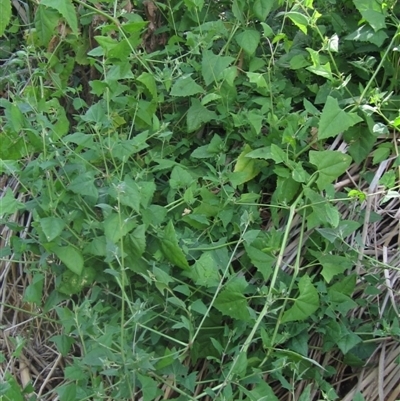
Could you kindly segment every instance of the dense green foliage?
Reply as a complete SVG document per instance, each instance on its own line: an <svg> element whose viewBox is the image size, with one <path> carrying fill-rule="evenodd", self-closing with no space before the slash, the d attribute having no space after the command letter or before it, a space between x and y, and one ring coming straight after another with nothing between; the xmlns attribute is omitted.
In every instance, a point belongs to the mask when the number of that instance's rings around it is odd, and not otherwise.
<svg viewBox="0 0 400 401"><path fill-rule="evenodd" d="M87 400L154 400L161 395L174 400L277 400L285 389L295 400L340 399L334 389L335 367L321 365L311 351L317 349L322 355L333 353L349 367L363 366L375 350L375 340L385 336L400 337L398 318L392 306L380 317L377 306L354 294L355 290L370 295L380 279L373 269L391 269L385 262L365 253L365 226L381 217L361 207L378 189L385 196L382 202L398 197L399 158L396 138L399 132L399 7L395 1L380 2L373 0L226 1L178 0L130 2L42 0L24 13L0 19L2 71L0 171L19 180L19 201L10 190L3 195L0 218L14 233L1 256L25 261L25 272L33 277L23 299L41 308L41 318L55 310L63 331L52 339L67 362L63 383L54 389L61 401ZM23 228L9 218L15 211L33 217L28 236L20 235ZM338 186L351 165L357 165L357 179ZM7 400L18 392L11 376L2 391ZM369 310L363 317L351 313L361 306ZM378 177L373 171L384 162L386 167Z"/></svg>

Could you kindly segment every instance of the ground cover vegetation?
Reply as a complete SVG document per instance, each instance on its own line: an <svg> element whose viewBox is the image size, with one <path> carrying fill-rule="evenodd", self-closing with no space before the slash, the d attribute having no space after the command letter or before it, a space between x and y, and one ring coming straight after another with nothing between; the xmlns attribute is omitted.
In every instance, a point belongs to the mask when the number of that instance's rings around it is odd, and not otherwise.
<svg viewBox="0 0 400 401"><path fill-rule="evenodd" d="M400 7L396 1L356 0L245 0L221 1L187 0L140 1L44 0L28 2L0 0L0 53L1 293L1 400L247 400L399 400L399 378L399 174L400 82L399 77Z"/></svg>

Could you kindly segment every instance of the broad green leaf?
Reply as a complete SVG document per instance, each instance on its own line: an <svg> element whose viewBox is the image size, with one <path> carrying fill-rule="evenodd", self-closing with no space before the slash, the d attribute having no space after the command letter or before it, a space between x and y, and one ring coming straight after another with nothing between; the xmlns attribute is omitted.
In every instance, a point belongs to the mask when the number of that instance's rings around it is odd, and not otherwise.
<svg viewBox="0 0 400 401"><path fill-rule="evenodd" d="M297 54L291 58L289 64L291 69L296 70L301 69L310 65L309 61L307 59L305 54Z"/></svg>
<svg viewBox="0 0 400 401"><path fill-rule="evenodd" d="M151 225L157 226L163 223L166 217L168 211L165 207L154 204L152 204L146 208L142 209L141 214L142 214L143 222L147 228L150 224Z"/></svg>
<svg viewBox="0 0 400 401"><path fill-rule="evenodd" d="M247 119L250 125L253 129L255 134L258 136L260 133L262 128L264 117L258 110L252 110L247 113Z"/></svg>
<svg viewBox="0 0 400 401"><path fill-rule="evenodd" d="M369 129L362 124L357 125L352 127L347 130L343 137L348 144L350 144L348 150L354 161L358 164L362 163L372 150L377 139L370 131Z"/></svg>
<svg viewBox="0 0 400 401"><path fill-rule="evenodd" d="M50 242L59 236L62 232L66 224L61 218L55 217L46 217L41 219L40 220L40 225L45 235L48 242Z"/></svg>
<svg viewBox="0 0 400 401"><path fill-rule="evenodd" d="M253 4L253 11L257 19L261 21L265 21L271 10L274 3L272 0L255 0Z"/></svg>
<svg viewBox="0 0 400 401"><path fill-rule="evenodd" d="M380 178L379 183L381 185L387 189L390 189L395 187L396 179L396 173L392 170L390 170L387 172Z"/></svg>
<svg viewBox="0 0 400 401"><path fill-rule="evenodd" d="M34 273L33 277L29 285L25 288L24 292L24 296L23 298L25 302L36 303L34 304L40 305L42 302L43 291L44 281L44 275L41 273Z"/></svg>
<svg viewBox="0 0 400 401"><path fill-rule="evenodd" d="M301 395L298 400L299 401L310 401L308 400L312 399L311 394L311 390L313 386L313 384L311 383L307 385L307 386L303 391Z"/></svg>
<svg viewBox="0 0 400 401"><path fill-rule="evenodd" d="M203 123L204 124L214 119L217 119L217 115L213 112L204 107L201 103L197 98L191 98L191 106L188 111L187 116L187 125L189 133L194 131L201 127Z"/></svg>
<svg viewBox="0 0 400 401"><path fill-rule="evenodd" d="M94 38L105 51L106 54L111 58L116 58L122 61L126 61L126 56L131 52L131 48L129 43L124 39L119 41L110 37L106 36L95 36ZM130 40L131 44L134 48L135 44L131 41Z"/></svg>
<svg viewBox="0 0 400 401"><path fill-rule="evenodd" d="M341 335L337 340L337 344L339 348L343 353L343 354L347 354L352 348L361 342L362 342L362 339L357 335L348 329L344 324L340 324Z"/></svg>
<svg viewBox="0 0 400 401"><path fill-rule="evenodd" d="M155 266L153 266L153 272L157 289L163 294L165 289L169 289L170 288L169 283L173 282L174 280L167 272L162 269Z"/></svg>
<svg viewBox="0 0 400 401"><path fill-rule="evenodd" d="M78 22L75 8L71 0L41 0L39 3L57 10L65 19L72 30L74 34L78 34Z"/></svg>
<svg viewBox="0 0 400 401"><path fill-rule="evenodd" d="M334 276L344 273L346 270L350 269L353 265L353 261L347 257L343 256L335 255L325 255L321 253L318 253L315 255L322 266L321 274L324 278L327 283L331 283L330 282Z"/></svg>
<svg viewBox="0 0 400 401"><path fill-rule="evenodd" d="M140 193L140 204L145 208L149 207L153 198L156 188L154 181L138 181L136 182Z"/></svg>
<svg viewBox="0 0 400 401"><path fill-rule="evenodd" d="M245 156L253 150L246 144L243 150L239 156L235 165L234 172L242 173L240 176L239 180L235 180L235 185L239 185L251 180L252 179L257 176L260 172L254 160Z"/></svg>
<svg viewBox="0 0 400 401"><path fill-rule="evenodd" d="M56 392L60 401L72 401L76 400L77 394L76 395L77 389L77 387L74 382L70 384L67 384L59 386L56 390Z"/></svg>
<svg viewBox="0 0 400 401"><path fill-rule="evenodd" d="M216 55L210 50L205 50L203 54L202 63L202 74L206 85L209 85L214 82L217 82L223 78L223 73L235 59L233 57L227 56Z"/></svg>
<svg viewBox="0 0 400 401"><path fill-rule="evenodd" d="M351 157L339 151L324 150L326 151L310 151L309 156L310 162L316 166L318 171L318 175L317 184L320 190L324 189L327 185L331 183L345 172L350 165L352 160Z"/></svg>
<svg viewBox="0 0 400 401"><path fill-rule="evenodd" d="M263 74L259 73L247 72L246 75L248 76L250 83L255 83L258 89L259 88L267 88L267 84Z"/></svg>
<svg viewBox="0 0 400 401"><path fill-rule="evenodd" d="M110 189L109 192L112 197L117 200L122 204L128 206L134 210L134 211L139 212L140 208L140 202L141 192L138 186L134 180L128 175L126 175L123 181L113 185Z"/></svg>
<svg viewBox="0 0 400 401"><path fill-rule="evenodd" d="M372 162L374 166L375 165L381 163L382 161L387 159L392 152L392 145L389 143L384 143L380 145L373 151L373 158Z"/></svg>
<svg viewBox="0 0 400 401"><path fill-rule="evenodd" d="M84 264L84 260L80 251L74 247L69 245L65 246L60 246L52 245L51 250L65 265L69 270L77 275L81 275L83 270Z"/></svg>
<svg viewBox="0 0 400 401"><path fill-rule="evenodd" d="M94 183L94 176L92 172L89 172L82 174L73 179L69 186L67 188L74 193L79 194L83 196L87 196L91 197L96 200L98 199L98 190Z"/></svg>
<svg viewBox="0 0 400 401"><path fill-rule="evenodd" d="M186 188L190 186L194 181L194 179L187 169L185 169L180 166L175 166L172 171L171 173L171 177L169 181L171 188L175 189L180 188Z"/></svg>
<svg viewBox="0 0 400 401"><path fill-rule="evenodd" d="M158 386L157 382L150 377L138 373L137 376L141 384L142 396L143 401L152 401L161 395L162 393L161 389Z"/></svg>
<svg viewBox="0 0 400 401"><path fill-rule="evenodd" d="M220 277L217 264L213 256L213 252L204 252L196 262L188 275L198 286L211 287L217 287L220 281Z"/></svg>
<svg viewBox="0 0 400 401"><path fill-rule="evenodd" d="M250 318L250 314L247 305L247 301L243 293L247 286L248 285L244 278L236 279L228 283L224 289L217 297L214 305L222 314L233 318L239 320L244 321L248 321Z"/></svg>
<svg viewBox="0 0 400 401"><path fill-rule="evenodd" d="M308 229L327 224L335 228L338 227L340 220L340 214L337 208L332 204L328 202L325 198L315 191L310 189L306 187L304 190L305 195L310 201L310 205L313 211L314 212L307 216L307 225Z"/></svg>
<svg viewBox="0 0 400 401"><path fill-rule="evenodd" d="M195 82L191 76L193 74L188 74L181 77L176 81L172 87L170 92L171 96L181 97L188 96L186 97L192 96L199 93L204 93L203 88Z"/></svg>
<svg viewBox="0 0 400 401"><path fill-rule="evenodd" d="M140 76L136 78L136 79L144 85L147 89L155 101L158 97L157 92L157 87L154 75L147 72L143 72Z"/></svg>
<svg viewBox="0 0 400 401"><path fill-rule="evenodd" d="M90 122L101 125L101 124L105 125L108 124L108 119L106 106L104 102L103 101L99 101L91 106L89 108L84 115L80 116L83 121Z"/></svg>
<svg viewBox="0 0 400 401"><path fill-rule="evenodd" d="M136 256L141 257L143 254L145 250L146 246L146 229L144 224L141 225L135 228L133 232L129 234L129 237L131 241L131 247L130 251L134 253Z"/></svg>
<svg viewBox="0 0 400 401"><path fill-rule="evenodd" d="M203 97L201 101L201 104L204 106L211 102L215 100L217 100L221 99L221 96L217 94L213 93L209 93Z"/></svg>
<svg viewBox="0 0 400 401"><path fill-rule="evenodd" d="M296 181L292 178L289 170L285 169L289 174L287 178L282 177L278 176L277 184L276 185L276 189L273 196L277 202L281 202L288 203L293 200L298 192L300 187L300 183Z"/></svg>
<svg viewBox="0 0 400 401"><path fill-rule="evenodd" d="M337 136L338 134L343 132L352 126L363 120L355 113L346 112L339 107L338 102L335 98L328 96L327 100L323 109L320 121L318 128L318 139L324 139Z"/></svg>
<svg viewBox="0 0 400 401"><path fill-rule="evenodd" d="M306 68L309 71L315 74L323 77L332 81L333 77L331 67L329 62L326 62L328 63L310 66Z"/></svg>
<svg viewBox="0 0 400 401"><path fill-rule="evenodd" d="M339 238L344 239L353 233L359 228L361 224L352 220L341 220L338 227L334 229L317 229L322 236L327 239L332 243Z"/></svg>
<svg viewBox="0 0 400 401"><path fill-rule="evenodd" d="M284 150L280 147L274 144L272 144L270 148L271 152L271 158L278 164L286 161L287 160L287 156Z"/></svg>
<svg viewBox="0 0 400 401"><path fill-rule="evenodd" d="M273 159L272 154L271 147L269 146L261 148L251 151L248 153L246 155L247 158L256 158L268 160L269 159Z"/></svg>
<svg viewBox="0 0 400 401"><path fill-rule="evenodd" d="M104 232L107 240L114 244L118 243L120 239L134 229L136 225L135 219L125 218L123 216L116 213L111 213L104 221L103 226L104 224Z"/></svg>
<svg viewBox="0 0 400 401"><path fill-rule="evenodd" d="M91 254L97 256L106 256L107 252L106 253L106 248L107 244L105 236L102 236L98 237L94 237L92 241L85 245L84 251L83 249L84 254Z"/></svg>
<svg viewBox="0 0 400 401"><path fill-rule="evenodd" d="M196 158L210 158L214 156L216 156L212 153L210 153L208 149L209 148L208 144L203 146L198 147L191 153L191 157Z"/></svg>
<svg viewBox="0 0 400 401"><path fill-rule="evenodd" d="M53 336L48 340L55 343L58 351L60 352L62 356L66 357L68 354L70 350L72 345L75 343L75 339L72 337L65 334L62 334Z"/></svg>
<svg viewBox="0 0 400 401"><path fill-rule="evenodd" d="M164 235L161 241L161 249L165 257L173 264L185 270L189 269L189 265L187 261L183 252L179 246L174 227L171 219L167 225L164 231Z"/></svg>
<svg viewBox="0 0 400 401"><path fill-rule="evenodd" d="M241 351L238 356L238 357L234 359L234 363L235 363L232 370L232 374L241 378L245 376L248 364L247 354L245 351Z"/></svg>
<svg viewBox="0 0 400 401"><path fill-rule="evenodd" d="M201 11L204 5L204 0L184 0L185 5L190 9L194 8L198 10L199 11Z"/></svg>
<svg viewBox="0 0 400 401"><path fill-rule="evenodd" d="M359 306L352 298L337 291L329 291L327 301L330 306L330 309L338 312L342 315L347 315L349 311L353 310ZM381 294L378 289L374 295Z"/></svg>
<svg viewBox="0 0 400 401"><path fill-rule="evenodd" d="M35 14L35 26L38 37L42 45L47 47L50 41L53 36L59 21L59 13L54 9L48 8L40 3Z"/></svg>
<svg viewBox="0 0 400 401"><path fill-rule="evenodd" d="M310 175L307 172L302 166L300 162L298 163L296 163L295 167L292 172L292 177L296 182L303 183L301 182L306 182L310 179Z"/></svg>
<svg viewBox="0 0 400 401"><path fill-rule="evenodd" d="M7 188L5 195L3 195L0 199L0 218L2 218L6 215L12 214L16 212L24 207L23 203L15 199L13 191L9 188Z"/></svg>
<svg viewBox="0 0 400 401"><path fill-rule="evenodd" d="M383 29L377 32L372 28L368 25L363 25L358 28L353 32L348 35L343 39L349 40L365 42L369 42L374 44L379 47L383 45L384 41L389 37Z"/></svg>
<svg viewBox="0 0 400 401"><path fill-rule="evenodd" d="M286 322L304 320L311 315L318 309L319 305L319 298L318 293L316 289L313 285L311 279L308 275L304 275L299 281L298 286L300 294L298 298L295 299L294 304L290 309L285 312L282 318L282 322Z"/></svg>
<svg viewBox="0 0 400 401"><path fill-rule="evenodd" d="M5 160L1 158L0 159L0 174L5 174L16 175L16 174L21 172L21 169L18 161L12 160Z"/></svg>
<svg viewBox="0 0 400 401"><path fill-rule="evenodd" d="M309 25L309 21L306 15L300 13L295 11L291 11L284 14L288 17L289 17L292 22L306 35L307 35L307 26Z"/></svg>
<svg viewBox="0 0 400 401"><path fill-rule="evenodd" d="M395 127L399 127L400 125L400 116L397 116L392 122L391 120L391 125L392 123Z"/></svg>
<svg viewBox="0 0 400 401"><path fill-rule="evenodd" d="M244 17L244 10L241 4L238 0L233 0L232 5L232 12L235 18L243 25L245 24Z"/></svg>
<svg viewBox="0 0 400 401"><path fill-rule="evenodd" d="M57 101L55 106L54 106L57 110L58 108L57 115L57 120L53 127L52 128L52 138L54 141L58 141L68 133L70 124L64 108L60 106L58 101Z"/></svg>
<svg viewBox="0 0 400 401"><path fill-rule="evenodd" d="M260 381L260 382L256 384L254 388L250 391L244 388L243 387L243 392L249 397L249 401L279 401L279 399L275 394L272 388L263 380Z"/></svg>
<svg viewBox="0 0 400 401"><path fill-rule="evenodd" d="M15 103L13 104L12 104L9 110L10 110L11 119L10 124L12 124L12 126L15 132L17 132L21 131L23 127L25 122L25 118L23 114L18 106L19 105Z"/></svg>
<svg viewBox="0 0 400 401"><path fill-rule="evenodd" d="M376 0L353 0L353 2L356 7L361 14L364 19L370 24L375 31L379 31L381 29L386 28L385 15L382 8L382 3Z"/></svg>
<svg viewBox="0 0 400 401"><path fill-rule="evenodd" d="M264 280L268 280L272 272L272 267L275 262L275 258L256 248L247 244L245 247L247 254L251 261L257 269L262 275Z"/></svg>
<svg viewBox="0 0 400 401"><path fill-rule="evenodd" d="M357 391L357 392L354 396L352 400L353 401L366 401L364 397L360 391Z"/></svg>
<svg viewBox="0 0 400 401"><path fill-rule="evenodd" d="M274 33L271 27L267 24L263 22L261 22L261 26L263 27L263 33L264 37L269 38L273 36L274 34Z"/></svg>
<svg viewBox="0 0 400 401"><path fill-rule="evenodd" d="M0 0L0 11L1 9L0 16L0 38L4 33L6 28L10 21L11 17L11 0Z"/></svg>
<svg viewBox="0 0 400 401"><path fill-rule="evenodd" d="M255 30L251 29L248 29L236 35L236 40L238 44L247 54L252 55L256 50L260 42L261 36L259 32Z"/></svg>

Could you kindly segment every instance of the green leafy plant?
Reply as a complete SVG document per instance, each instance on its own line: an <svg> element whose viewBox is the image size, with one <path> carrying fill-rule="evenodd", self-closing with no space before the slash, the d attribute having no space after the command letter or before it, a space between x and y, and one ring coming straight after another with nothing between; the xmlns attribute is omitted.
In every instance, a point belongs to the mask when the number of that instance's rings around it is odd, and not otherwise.
<svg viewBox="0 0 400 401"><path fill-rule="evenodd" d="M399 24L396 3L341 1L183 1L120 3L43 0L30 6L30 22L20 50L9 57L13 84L8 96L0 98L1 116L0 172L18 184L3 191L0 213L1 224L9 230L1 256L5 266L18 262L27 284L15 305L5 297L2 306L41 321L52 335L45 340L65 361L59 380L50 390L38 381L23 389L9 375L2 394L21 398L25 392L34 399L93 400L171 399L180 400L343 399L338 383L352 376L352 370L364 366L388 337L399 340L398 317L394 293L380 310L374 297L390 284L387 275L396 272L398 260L390 234L367 234L372 225L391 228L391 214L371 205L390 204L391 211L398 206L398 93L397 76ZM9 36L22 34L5 27ZM24 85L17 85L16 74L24 79ZM13 359L19 358L15 341Z"/></svg>

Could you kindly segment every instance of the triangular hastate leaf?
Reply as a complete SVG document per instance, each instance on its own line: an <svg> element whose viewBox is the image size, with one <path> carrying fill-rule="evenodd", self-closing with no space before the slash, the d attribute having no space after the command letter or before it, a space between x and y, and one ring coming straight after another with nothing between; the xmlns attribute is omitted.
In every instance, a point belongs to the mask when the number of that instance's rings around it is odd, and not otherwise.
<svg viewBox="0 0 400 401"><path fill-rule="evenodd" d="M16 200L13 191L9 188L5 191L5 195L0 198L0 218L3 218L3 216L14 213L19 210L23 208L25 206L20 201Z"/></svg>
<svg viewBox="0 0 400 401"><path fill-rule="evenodd" d="M337 100L329 96L328 96L327 100L322 112L321 118L318 129L318 139L324 139L337 136L338 134L343 132L352 126L362 121L361 117L354 113L348 113L340 108Z"/></svg>
<svg viewBox="0 0 400 401"><path fill-rule="evenodd" d="M275 261L275 258L258 249L250 245L246 245L245 248L247 254L251 261L257 269L262 275L264 280L268 280L272 272L272 267Z"/></svg>
<svg viewBox="0 0 400 401"><path fill-rule="evenodd" d="M244 321L248 321L250 318L250 314L247 305L247 300L243 294L248 284L243 277L239 279L236 279L230 282L221 293L217 297L214 305L221 313L232 318Z"/></svg>
<svg viewBox="0 0 400 401"><path fill-rule="evenodd" d="M72 30L74 34L78 34L78 22L76 14L75 8L71 0L41 0L41 4L55 9L63 16Z"/></svg>
<svg viewBox="0 0 400 401"><path fill-rule="evenodd" d="M198 286L210 287L214 287L218 286L220 280L220 276L218 270L218 266L213 256L213 252L204 252L196 262L188 275Z"/></svg>
<svg viewBox="0 0 400 401"><path fill-rule="evenodd" d="M324 150L326 151L310 151L309 157L311 163L317 166L318 171L319 175L317 181L318 188L321 190L325 188L342 174L343 174L350 165L352 160L351 157L338 151Z"/></svg>
<svg viewBox="0 0 400 401"><path fill-rule="evenodd" d="M143 395L142 397L143 401L152 401L162 394L162 392L158 386L156 381L151 378L151 377L139 374L137 375L141 384L141 388Z"/></svg>
<svg viewBox="0 0 400 401"><path fill-rule="evenodd" d="M52 217L47 217L40 219L40 225L46 237L47 241L51 241L58 237L62 232L65 226L65 222L61 218L50 216Z"/></svg>
<svg viewBox="0 0 400 401"><path fill-rule="evenodd" d="M273 5L274 5L274 2L270 0L255 0L253 4L253 11L256 17L261 21L265 21L271 10Z"/></svg>
<svg viewBox="0 0 400 401"><path fill-rule="evenodd" d="M183 269L189 269L188 263L183 252L179 246L174 227L172 221L170 220L165 229L163 238L161 240L161 249L164 255L168 261L177 266Z"/></svg>
<svg viewBox="0 0 400 401"><path fill-rule="evenodd" d="M196 94L203 93L204 91L202 87L198 84L191 78L191 74L188 74L178 79L172 87L171 90L170 94L177 97L192 96Z"/></svg>
<svg viewBox="0 0 400 401"><path fill-rule="evenodd" d="M3 35L7 26L10 21L11 17L11 0L0 0L0 11L1 9L0 16L0 37Z"/></svg>
<svg viewBox="0 0 400 401"><path fill-rule="evenodd" d="M84 265L84 260L80 251L72 246L52 246L51 249L58 258L64 263L67 268L77 275L81 275Z"/></svg>
<svg viewBox="0 0 400 401"><path fill-rule="evenodd" d="M334 276L341 274L352 267L353 263L351 259L345 256L336 255L324 254L320 252L312 252L321 264L322 268L321 274L324 278L327 283L331 283L330 282Z"/></svg>
<svg viewBox="0 0 400 401"><path fill-rule="evenodd" d="M155 101L158 97L157 92L157 87L155 79L153 74L151 74L148 72L144 72L136 79L140 82L145 86Z"/></svg>
<svg viewBox="0 0 400 401"><path fill-rule="evenodd" d="M295 25L306 35L307 33L307 27L309 24L309 20L306 15L295 11L291 11L286 13L286 14Z"/></svg>
<svg viewBox="0 0 400 401"><path fill-rule="evenodd" d="M356 7L361 14L364 19L370 24L375 31L378 31L386 27L385 16L382 9L382 3L375 0L353 0L353 2Z"/></svg>
<svg viewBox="0 0 400 401"><path fill-rule="evenodd" d="M114 244L115 244L123 237L131 231L137 225L133 219L126 218L123 216L116 213L110 213L104 221L103 226L104 224L104 230L107 240Z"/></svg>
<svg viewBox="0 0 400 401"><path fill-rule="evenodd" d="M236 40L240 47L248 54L253 54L256 50L260 42L261 35L258 31L251 29L247 29L236 36Z"/></svg>
<svg viewBox="0 0 400 401"><path fill-rule="evenodd" d="M262 380L250 391L250 390L243 389L244 392L247 396L249 401L279 401L278 396L277 398L273 390L266 382Z"/></svg>
<svg viewBox="0 0 400 401"><path fill-rule="evenodd" d="M127 175L124 177L124 181L120 182L112 186L109 192L112 197L117 200L122 204L130 207L137 212L139 212L140 206L140 202L141 192L138 186L134 180Z"/></svg>
<svg viewBox="0 0 400 401"><path fill-rule="evenodd" d="M250 146L246 144L243 150L238 158L234 169L234 173L240 173L242 174L232 175L231 180L235 185L239 185L251 180L259 174L260 170L257 165L255 160L251 158L245 157L249 153L253 151Z"/></svg>
<svg viewBox="0 0 400 401"><path fill-rule="evenodd" d="M205 83L209 85L213 82L217 82L223 77L223 73L230 64L234 61L234 57L215 55L211 50L207 50L203 52L202 67L202 72Z"/></svg>
<svg viewBox="0 0 400 401"><path fill-rule="evenodd" d="M294 305L288 310L283 314L282 322L286 322L304 320L311 315L318 309L319 305L319 298L318 293L316 289L312 283L311 279L308 275L304 275L299 281L298 286L300 294L298 298L296 298Z"/></svg>
<svg viewBox="0 0 400 401"><path fill-rule="evenodd" d="M201 127L201 125L206 123L212 120L217 118L217 115L213 112L204 107L198 99L194 98L190 107L187 114L187 120L188 132L192 132Z"/></svg>

